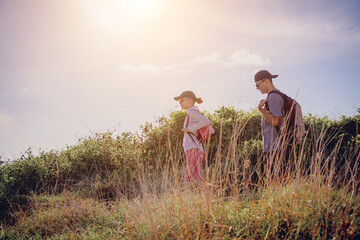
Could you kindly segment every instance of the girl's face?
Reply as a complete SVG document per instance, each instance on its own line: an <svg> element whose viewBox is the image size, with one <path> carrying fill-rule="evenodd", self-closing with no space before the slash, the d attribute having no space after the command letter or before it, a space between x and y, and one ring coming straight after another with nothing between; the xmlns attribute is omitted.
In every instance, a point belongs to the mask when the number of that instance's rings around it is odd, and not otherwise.
<svg viewBox="0 0 360 240"><path fill-rule="evenodd" d="M179 101L180 105L182 109L186 110L190 108L194 105L194 100L193 100L189 98L181 98Z"/></svg>

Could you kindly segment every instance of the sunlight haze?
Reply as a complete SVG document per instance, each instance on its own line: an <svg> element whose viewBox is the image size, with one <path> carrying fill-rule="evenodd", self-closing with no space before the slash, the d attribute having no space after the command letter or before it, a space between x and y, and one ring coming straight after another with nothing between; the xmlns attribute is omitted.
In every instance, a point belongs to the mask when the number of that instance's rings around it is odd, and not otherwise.
<svg viewBox="0 0 360 240"><path fill-rule="evenodd" d="M201 110L213 111L223 105L245 110L255 109L260 99L267 97L256 90L253 77L258 70L265 69L280 76L274 82L276 87L301 103L304 113L335 118L354 115L360 106L358 71L360 67L360 4L356 0L334 1L294 1L278 0L274 1L226 0L222 1L208 0L203 1L163 0L74 0L56 1L36 0L32 1L0 0L0 156L11 159L16 158L29 147L46 150L59 149L76 143L78 139L96 132L115 130L117 134L127 131L136 132L144 122L152 122L154 118L180 109L173 98L185 90L191 90L204 99L204 103L199 106Z"/></svg>

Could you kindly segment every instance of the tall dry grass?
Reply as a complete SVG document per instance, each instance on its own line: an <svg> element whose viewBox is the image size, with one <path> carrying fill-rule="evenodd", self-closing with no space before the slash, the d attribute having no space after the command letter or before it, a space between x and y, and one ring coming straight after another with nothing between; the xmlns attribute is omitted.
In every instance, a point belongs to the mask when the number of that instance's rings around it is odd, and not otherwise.
<svg viewBox="0 0 360 240"><path fill-rule="evenodd" d="M86 239L256 239L354 239L360 237L359 153L358 146L345 151L340 151L340 142L332 149L326 147L336 133L329 134L327 128L318 129L310 126L305 140L287 153L288 138L282 139L278 152L265 156L259 152L259 159L255 164L250 161L250 154L242 143L241 135L247 128L246 123L234 125L230 143L226 148L221 148L223 133L217 135L219 144L214 155L210 153L209 143L205 147L205 160L203 164L204 181L192 183L185 182L185 157L180 144L172 147L169 135L166 159L154 159L157 163L155 169L150 170L145 167L144 159L139 155L137 159L137 166L133 174L136 182L129 198L123 190L122 183L114 178L82 183L92 189L98 189L99 184L108 185L114 194L111 201L100 200L94 196L83 194L78 189L60 194L33 196L30 210L16 212L17 223L13 226L1 225L0 236L5 239L19 238ZM286 162L286 155L291 156Z"/></svg>
<svg viewBox="0 0 360 240"><path fill-rule="evenodd" d="M359 147L344 152L340 151L340 140L332 150L327 147L337 133L329 133L325 126L319 130L310 126L304 140L289 152L287 147L292 141L284 135L279 143L279 150L268 155L260 154L257 164L251 164L249 155L243 154L244 149L240 146L242 132L246 130L246 123L234 127L229 146L225 150L218 146L212 165L208 165L209 145L205 146L204 181L189 184L184 180L185 164L184 154L180 151L172 152L173 146L169 145L168 164L153 175L149 176L142 171L137 172L142 188L142 197L136 205L130 204L127 220L131 222L134 230L132 233L148 232L146 236L129 234L133 237L163 239L169 238L192 239L215 238L285 239L332 238L349 238L360 237L359 170ZM220 146L223 137L220 132L218 141Z"/></svg>

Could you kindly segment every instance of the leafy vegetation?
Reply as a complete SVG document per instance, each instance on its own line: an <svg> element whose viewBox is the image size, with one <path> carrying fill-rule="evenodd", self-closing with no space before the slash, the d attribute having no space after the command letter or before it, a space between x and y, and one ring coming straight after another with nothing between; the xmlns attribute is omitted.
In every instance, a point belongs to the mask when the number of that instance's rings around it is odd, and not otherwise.
<svg viewBox="0 0 360 240"><path fill-rule="evenodd" d="M293 152L285 174L279 174L281 154L272 156L273 166L267 167L262 164L261 117L257 111L247 112L228 107L221 107L213 113L203 113L211 120L216 132L211 141L205 148L207 157L204 165L205 183L190 186L184 182L185 158L182 147L182 134L181 130L186 112L174 111L167 117L159 117L153 122L144 124L138 133L123 133L117 136L114 132L97 133L80 140L78 144L65 149L42 152L36 156L29 150L15 162L0 162L0 199L1 219L0 238L9 239L80 239L84 238L95 239L147 239L151 238L170 239L238 238L271 239L345 238L360 237L359 152L359 136L358 125L360 115L333 120L306 115L306 138Z"/></svg>

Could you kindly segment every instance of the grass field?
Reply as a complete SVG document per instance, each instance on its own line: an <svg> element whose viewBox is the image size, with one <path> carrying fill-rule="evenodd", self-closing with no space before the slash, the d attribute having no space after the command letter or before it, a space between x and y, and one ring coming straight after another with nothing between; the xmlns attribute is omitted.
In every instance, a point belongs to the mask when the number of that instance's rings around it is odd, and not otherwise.
<svg viewBox="0 0 360 240"><path fill-rule="evenodd" d="M91 165L102 166L106 165L105 169L86 169L92 174L73 177L74 173L57 175L46 183L25 195L16 195L19 199L26 198L24 202L12 200L10 208L11 214L1 222L0 239L360 239L359 147L340 152L341 140L330 150L326 147L330 140L326 135L326 128L314 130L307 138L291 155L291 159L285 167L281 165L283 152L272 156L263 167L262 154L258 155L254 164L245 148L239 148L244 124L235 128L226 148L217 147L215 152L206 151L207 159L204 163L204 182L188 184L184 180L184 155L181 148L172 145L169 134L165 145L165 157L155 159L151 169L144 161L143 154L136 152L142 147L136 144L136 149L128 150L125 156L136 156L130 166L123 162L111 171L111 165L90 163ZM64 153L41 155L42 164L52 169L69 169L69 163L64 161ZM117 140L110 137L103 141L97 140L104 151L100 151L99 156L110 156L106 150L114 146L109 142ZM75 154L73 148L69 154L73 160L78 159L80 150ZM82 161L96 158L89 155L89 150ZM84 142L83 147L89 149L92 145ZM223 135L219 134L217 140L220 145ZM70 166L77 166L76 171L87 171L76 165ZM33 158L35 162L41 164L39 158Z"/></svg>

